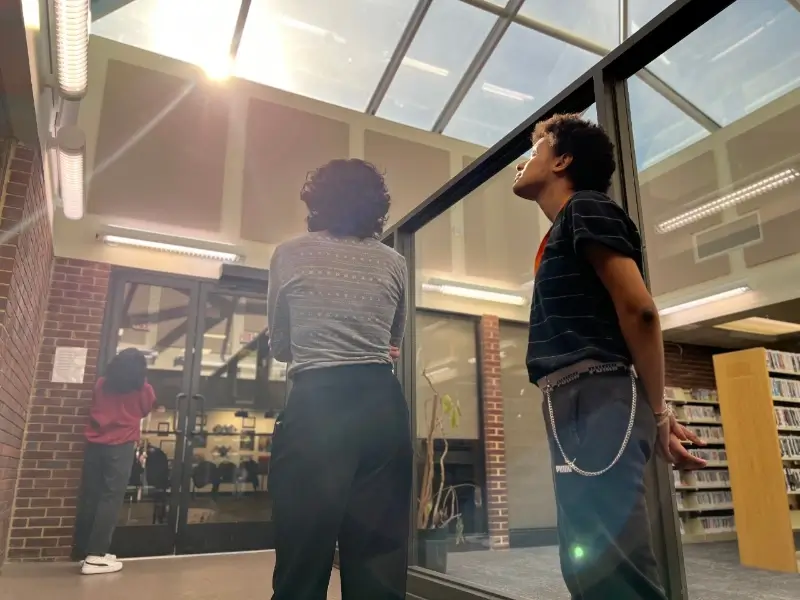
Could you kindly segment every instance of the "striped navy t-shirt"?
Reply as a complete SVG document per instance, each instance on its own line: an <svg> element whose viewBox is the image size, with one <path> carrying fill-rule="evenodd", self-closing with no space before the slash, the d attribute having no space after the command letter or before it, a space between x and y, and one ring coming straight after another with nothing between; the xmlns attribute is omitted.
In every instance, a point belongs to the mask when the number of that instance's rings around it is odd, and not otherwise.
<svg viewBox="0 0 800 600"><path fill-rule="evenodd" d="M526 361L531 382L583 360L632 363L632 359L621 331L612 299L586 256L588 243L600 244L633 259L642 272L642 250L639 232L624 210L606 195L589 191L582 191L574 194L556 217L536 275L530 318L529 339Z"/></svg>

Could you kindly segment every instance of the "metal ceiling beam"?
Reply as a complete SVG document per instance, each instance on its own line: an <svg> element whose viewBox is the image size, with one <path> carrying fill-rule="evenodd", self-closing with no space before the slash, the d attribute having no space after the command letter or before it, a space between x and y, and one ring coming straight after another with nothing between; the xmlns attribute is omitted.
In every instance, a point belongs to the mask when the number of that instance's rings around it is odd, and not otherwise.
<svg viewBox="0 0 800 600"><path fill-rule="evenodd" d="M252 0L241 0L240 9L238 15L232 38L230 49L230 57L232 61L236 59L239 49L244 30L251 6Z"/></svg>
<svg viewBox="0 0 800 600"><path fill-rule="evenodd" d="M375 115L379 108L421 25L431 5L434 0L419 0L402 34L370 100L365 111L368 115Z"/></svg>
<svg viewBox="0 0 800 600"><path fill-rule="evenodd" d="M619 2L618 6L619 16L619 42L620 44L626 40L629 36L629 30L630 26L629 19L629 0L618 0Z"/></svg>
<svg viewBox="0 0 800 600"><path fill-rule="evenodd" d="M712 132L720 129L721 125L696 105L646 68L636 74L643 81L677 108L704 128ZM592 41L559 28L515 12L512 22L601 57L607 56L612 50ZM485 0L460 0L467 4L494 14L503 15L504 9ZM628 0L619 0L620 14L620 30L626 37L620 41L629 38L628 21ZM800 5L800 0L786 0L794 4ZM442 132L434 127L435 132Z"/></svg>
<svg viewBox="0 0 800 600"><path fill-rule="evenodd" d="M507 6L501 11L498 19L474 57L436 121L432 130L437 133L442 133L451 119L494 51L523 4L524 0L510 0Z"/></svg>

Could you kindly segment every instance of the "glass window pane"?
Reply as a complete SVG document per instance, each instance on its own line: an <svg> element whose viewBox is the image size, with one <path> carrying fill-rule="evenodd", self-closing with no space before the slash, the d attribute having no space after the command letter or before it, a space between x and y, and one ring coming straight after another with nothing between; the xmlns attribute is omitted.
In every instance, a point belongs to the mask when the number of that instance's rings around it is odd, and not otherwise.
<svg viewBox="0 0 800 600"><path fill-rule="evenodd" d="M561 0L557 2L550 0L526 0L520 10L520 14L545 23L609 48L615 48L619 43L619 0Z"/></svg>
<svg viewBox="0 0 800 600"><path fill-rule="evenodd" d="M632 34L636 32L671 4L674 0L628 0L628 15L629 33Z"/></svg>
<svg viewBox="0 0 800 600"><path fill-rule="evenodd" d="M635 146L637 162L640 169L653 165L708 135L708 131L692 119L638 78L634 77L628 81L628 86L634 134L636 142Z"/></svg>
<svg viewBox="0 0 800 600"><path fill-rule="evenodd" d="M594 123L598 123L598 119L597 110L596 104L592 104L583 114L582 116L586 119Z"/></svg>
<svg viewBox="0 0 800 600"><path fill-rule="evenodd" d="M134 0L91 24L91 33L152 52L193 64L203 68L212 77L225 77L228 73L230 47L239 10L240 2L233 0Z"/></svg>
<svg viewBox="0 0 800 600"><path fill-rule="evenodd" d="M319 2L315 0L255 0L252 4L237 58L235 70L237 75L255 82L360 111L364 110L386 66L416 4L415 0L393 0L389 2L374 2L366 0L339 0L335 2Z"/></svg>
<svg viewBox="0 0 800 600"><path fill-rule="evenodd" d="M800 83L800 45L795 43L800 26L800 12L783 0L763 0L758 2L740 1L733 4L705 26L665 53L650 65L651 70L719 123L725 125L734 121L798 87Z"/></svg>
<svg viewBox="0 0 800 600"><path fill-rule="evenodd" d="M800 202L800 139L796 133L800 115L800 93L791 77L800 75L800 44L797 37L800 13L787 4L768 1L758 3L738 2L665 54L670 60L694 56L699 64L682 73L682 92L707 94L705 106L729 111L712 114L725 125L722 129L706 135L666 102L641 81L629 79L634 144L639 164L640 197L642 205L642 232L646 240L649 274L653 293L660 308L680 307L661 317L667 339L731 348L769 344L768 337L750 336L709 325L735 320L740 312L748 310L747 316L767 316L758 312L769 310L769 318L792 321L797 318L779 307L784 300L794 297L785 282L796 280L796 255L800 254ZM697 307L679 309L683 303L738 289L741 293ZM658 59L647 67L654 71L670 67ZM734 72L729 58L735 55L738 66ZM685 529L694 531L698 523L686 523Z"/></svg>
<svg viewBox="0 0 800 600"><path fill-rule="evenodd" d="M496 20L494 15L470 6L459 0L434 0L378 111L378 116L423 129L430 129Z"/></svg>
<svg viewBox="0 0 800 600"><path fill-rule="evenodd" d="M443 133L447 135L484 146L490 147L598 61L597 56L513 23Z"/></svg>

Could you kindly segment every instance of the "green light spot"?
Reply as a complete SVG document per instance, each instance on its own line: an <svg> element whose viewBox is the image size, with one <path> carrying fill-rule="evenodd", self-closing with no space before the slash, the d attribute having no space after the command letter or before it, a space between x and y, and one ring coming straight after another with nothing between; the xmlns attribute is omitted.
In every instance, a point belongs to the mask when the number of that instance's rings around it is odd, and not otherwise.
<svg viewBox="0 0 800 600"><path fill-rule="evenodd" d="M583 548L579 546L575 546L572 551L573 557L575 560L579 560L584 558L585 554L585 552Z"/></svg>

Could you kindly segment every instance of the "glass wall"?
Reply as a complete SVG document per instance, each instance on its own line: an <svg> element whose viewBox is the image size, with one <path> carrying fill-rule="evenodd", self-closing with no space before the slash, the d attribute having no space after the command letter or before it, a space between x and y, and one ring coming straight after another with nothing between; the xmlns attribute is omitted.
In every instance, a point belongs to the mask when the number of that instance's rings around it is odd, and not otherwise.
<svg viewBox="0 0 800 600"><path fill-rule="evenodd" d="M727 322L741 319L730 315L773 305L800 297L800 236L800 55L800 13L795 4L781 0L746 1L740 0L646 66L690 103L680 110L635 77L628 81L632 125L640 191L640 223L647 247L647 265L653 293L661 310L666 339L709 346L735 347L749 340L760 345L769 343L760 330ZM679 518L684 539L709 541L735 539L735 516L732 509L693 511L686 506L698 506L697 491L678 491ZM719 507L730 497L726 467L719 463L702 473L704 480L716 484ZM718 426L703 431L711 450L725 450ZM701 545L684 546L687 557L695 558L708 553ZM691 589L697 561L686 559L687 578ZM776 308L768 314L773 319L793 320ZM676 481L685 481L686 473L677 472Z"/></svg>
<svg viewBox="0 0 800 600"><path fill-rule="evenodd" d="M464 506L449 507L423 523L427 526L444 524L444 532L419 531L416 558L419 567L483 588L527 599L567 594L558 569L555 504L540 393L528 380L525 361L534 258L539 242L550 225L535 204L515 197L511 191L516 171L513 163L415 234L417 324L416 328L417 380L416 417L419 437L430 416L431 389L422 395L419 369L434 367L433 374L448 369L464 383L459 386L456 381L438 391L450 396L439 409L446 412L451 401L461 405L461 428L471 419L473 397L479 418L476 434L481 437L483 487L469 490L486 519L483 529L471 529L456 516ZM459 484L446 473L441 498L446 498L450 486ZM420 479L425 469L424 451L418 464ZM463 167L470 165L476 157L463 156ZM461 376L463 363L470 375ZM434 465L437 484L440 468ZM425 419L419 415L426 403Z"/></svg>

